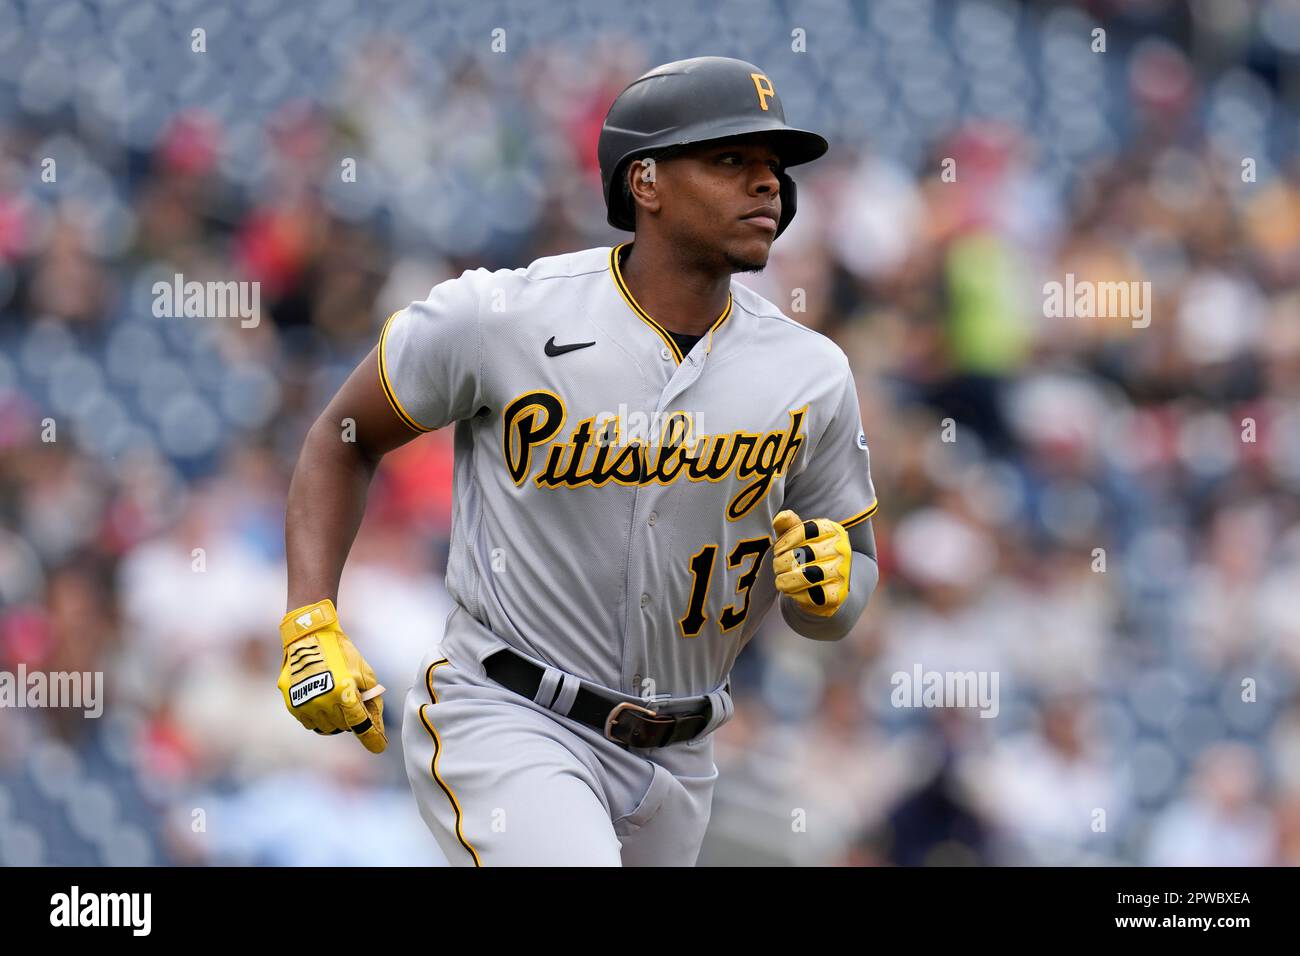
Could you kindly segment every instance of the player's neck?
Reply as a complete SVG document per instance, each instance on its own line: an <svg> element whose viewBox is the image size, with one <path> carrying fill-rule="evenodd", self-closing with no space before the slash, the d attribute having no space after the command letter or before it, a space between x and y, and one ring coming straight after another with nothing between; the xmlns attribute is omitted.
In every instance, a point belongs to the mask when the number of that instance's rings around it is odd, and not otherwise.
<svg viewBox="0 0 1300 956"><path fill-rule="evenodd" d="M730 272L720 274L702 270L699 265L682 262L672 249L665 247L650 237L640 236L635 243L635 248L624 249L626 258L621 267L621 274L638 305L658 323L671 332L697 336L706 334L727 306L731 276Z"/></svg>

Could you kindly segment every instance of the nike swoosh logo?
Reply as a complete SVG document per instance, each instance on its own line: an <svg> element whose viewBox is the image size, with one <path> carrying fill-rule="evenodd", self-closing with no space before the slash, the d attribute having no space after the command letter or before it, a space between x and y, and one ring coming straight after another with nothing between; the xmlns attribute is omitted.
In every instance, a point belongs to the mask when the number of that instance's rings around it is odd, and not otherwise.
<svg viewBox="0 0 1300 956"><path fill-rule="evenodd" d="M578 343L563 345L556 345L554 335L545 344L544 349L547 356L555 357L572 351L596 345L595 342Z"/></svg>

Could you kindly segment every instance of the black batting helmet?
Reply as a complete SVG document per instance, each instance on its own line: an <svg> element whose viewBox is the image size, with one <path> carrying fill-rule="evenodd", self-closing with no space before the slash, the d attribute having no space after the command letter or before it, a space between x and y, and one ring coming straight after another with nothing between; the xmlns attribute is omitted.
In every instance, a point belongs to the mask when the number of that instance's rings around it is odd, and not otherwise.
<svg viewBox="0 0 1300 956"><path fill-rule="evenodd" d="M635 227L634 206L621 184L629 164L636 158L661 150L753 133L770 133L783 166L779 174L782 212L776 235L780 236L795 214L797 189L784 168L818 159L829 147L821 135L786 125L782 103L767 75L753 64L733 58L708 56L677 61L659 66L632 82L615 100L608 111L599 138L598 152L609 225L632 232Z"/></svg>

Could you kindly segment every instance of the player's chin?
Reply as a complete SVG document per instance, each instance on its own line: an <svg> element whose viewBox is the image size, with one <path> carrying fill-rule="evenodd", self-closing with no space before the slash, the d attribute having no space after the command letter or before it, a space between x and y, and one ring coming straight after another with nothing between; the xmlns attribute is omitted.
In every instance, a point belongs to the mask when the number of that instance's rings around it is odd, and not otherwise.
<svg viewBox="0 0 1300 956"><path fill-rule="evenodd" d="M733 272L757 272L765 268L768 262L772 238L760 236L730 243L725 246L726 259Z"/></svg>

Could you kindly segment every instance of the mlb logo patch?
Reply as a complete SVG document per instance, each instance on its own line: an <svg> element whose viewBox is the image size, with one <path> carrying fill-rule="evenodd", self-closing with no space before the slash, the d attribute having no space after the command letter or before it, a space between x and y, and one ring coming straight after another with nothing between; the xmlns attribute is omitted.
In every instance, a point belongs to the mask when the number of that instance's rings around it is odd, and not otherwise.
<svg viewBox="0 0 1300 956"><path fill-rule="evenodd" d="M868 447L868 446L864 431L859 431L857 438L857 444L858 448L865 451Z"/></svg>

